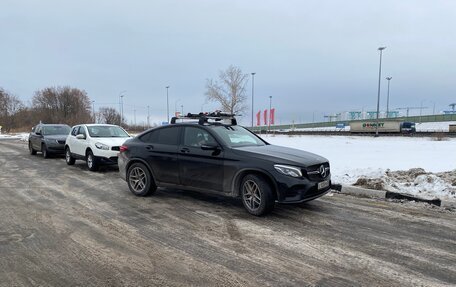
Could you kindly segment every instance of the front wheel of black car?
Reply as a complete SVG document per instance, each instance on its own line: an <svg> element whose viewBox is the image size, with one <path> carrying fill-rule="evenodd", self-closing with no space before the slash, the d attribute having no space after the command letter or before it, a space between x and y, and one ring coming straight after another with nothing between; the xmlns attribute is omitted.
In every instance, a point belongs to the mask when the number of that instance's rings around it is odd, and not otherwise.
<svg viewBox="0 0 456 287"><path fill-rule="evenodd" d="M272 211L274 207L275 202L272 189L270 185L263 177L258 175L251 174L244 177L241 184L241 193L242 201L244 206L250 214L254 215L259 216L266 214Z"/></svg>
<svg viewBox="0 0 456 287"><path fill-rule="evenodd" d="M138 196L146 196L154 193L157 188L153 179L149 171L145 165L141 163L133 163L129 168L127 172L127 176L126 177L129 189L134 194Z"/></svg>

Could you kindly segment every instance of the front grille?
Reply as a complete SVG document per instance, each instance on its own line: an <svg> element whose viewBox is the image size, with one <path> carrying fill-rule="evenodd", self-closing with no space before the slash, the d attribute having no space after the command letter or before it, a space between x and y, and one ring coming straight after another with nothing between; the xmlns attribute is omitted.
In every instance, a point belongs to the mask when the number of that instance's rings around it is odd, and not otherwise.
<svg viewBox="0 0 456 287"><path fill-rule="evenodd" d="M58 140L56 141L60 144L65 144L65 140Z"/></svg>
<svg viewBox="0 0 456 287"><path fill-rule="evenodd" d="M302 169L303 174L305 174L310 180L315 181L320 181L323 179L327 178L330 174L330 167L329 163L326 162L326 163L315 165ZM326 175L323 177L320 172L320 168L322 164L323 165L326 171Z"/></svg>
<svg viewBox="0 0 456 287"><path fill-rule="evenodd" d="M111 150L116 151L120 151L120 146L113 146L111 149Z"/></svg>

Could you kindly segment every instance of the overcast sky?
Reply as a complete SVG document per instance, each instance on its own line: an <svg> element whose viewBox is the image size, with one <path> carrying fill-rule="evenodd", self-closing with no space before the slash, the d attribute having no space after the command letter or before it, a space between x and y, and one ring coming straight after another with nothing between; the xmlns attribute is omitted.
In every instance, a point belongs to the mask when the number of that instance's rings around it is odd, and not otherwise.
<svg viewBox="0 0 456 287"><path fill-rule="evenodd" d="M54 0L27 1L15 0L0 0L0 86L27 102L32 98L34 91L49 86L68 85L85 90L95 103L95 108L102 106L118 107L118 94L126 89L124 112L132 121L135 108L138 122L145 121L148 104L153 120L159 122L166 119L166 91L165 86L169 85L170 113L183 104L185 112L199 112L205 102L204 96L206 79L217 77L219 71L233 64L247 73L255 72L255 111L268 108L270 95L280 123L303 121L322 120L324 114L354 110L374 110L376 105L379 58L377 48L384 45L381 107L386 110L386 76L392 76L390 108L428 106L431 113L435 102L437 111L449 109L448 105L456 101L456 1L385 0L381 1L314 1L180 0L147 1L81 0L74 1ZM203 106L203 110L212 110L218 106L209 103ZM242 119L244 124L250 124L250 112ZM251 81L248 85L248 102L251 102Z"/></svg>

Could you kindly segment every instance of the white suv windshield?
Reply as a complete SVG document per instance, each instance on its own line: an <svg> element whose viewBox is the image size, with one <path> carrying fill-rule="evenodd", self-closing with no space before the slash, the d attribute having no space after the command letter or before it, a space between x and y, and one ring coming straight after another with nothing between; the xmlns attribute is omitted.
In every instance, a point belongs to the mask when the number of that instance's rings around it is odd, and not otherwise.
<svg viewBox="0 0 456 287"><path fill-rule="evenodd" d="M231 147L254 146L262 146L267 145L262 140L244 128L239 126L216 126L212 128L222 139L225 143L227 145Z"/></svg>
<svg viewBox="0 0 456 287"><path fill-rule="evenodd" d="M95 137L93 138L100 137L129 137L129 136L122 128L115 126L88 126L88 131L91 137Z"/></svg>

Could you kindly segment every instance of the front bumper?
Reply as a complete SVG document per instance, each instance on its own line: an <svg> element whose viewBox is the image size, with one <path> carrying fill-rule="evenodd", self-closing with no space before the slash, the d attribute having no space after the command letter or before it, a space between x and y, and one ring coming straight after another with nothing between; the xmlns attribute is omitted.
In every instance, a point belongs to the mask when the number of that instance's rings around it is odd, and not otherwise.
<svg viewBox="0 0 456 287"><path fill-rule="evenodd" d="M64 144L56 144L46 143L46 147L48 152L58 154L56 153L63 154L64 152Z"/></svg>
<svg viewBox="0 0 456 287"><path fill-rule="evenodd" d="M331 177L330 175L317 181L311 180L305 177L301 178L295 178L279 174L275 174L275 179L277 183L277 201L280 203L298 203L312 200L322 196L331 190ZM329 181L329 185L326 187L318 190L318 183L323 181Z"/></svg>

